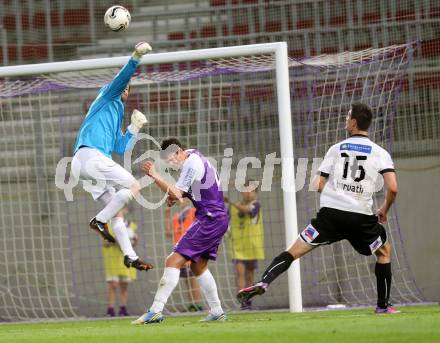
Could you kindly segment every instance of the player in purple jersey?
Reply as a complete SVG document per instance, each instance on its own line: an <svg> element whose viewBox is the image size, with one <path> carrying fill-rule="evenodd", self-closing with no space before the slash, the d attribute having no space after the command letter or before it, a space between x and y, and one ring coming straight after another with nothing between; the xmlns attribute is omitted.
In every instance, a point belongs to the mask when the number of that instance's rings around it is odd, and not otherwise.
<svg viewBox="0 0 440 343"><path fill-rule="evenodd" d="M167 138L161 144L161 157L176 169L182 169L179 179L175 185L170 185L156 172L153 162L146 162L143 167L144 171L152 178L160 189L168 194L167 205L171 206L185 197L189 197L196 209L196 219L190 227L175 246L173 252L166 258L164 273L160 281L152 306L132 324L147 324L160 322L164 319L162 311L168 299L178 282L180 274L180 270L188 261L192 261L191 268L199 283L203 294L210 308L210 313L201 321L226 321L226 315L222 309L218 295L216 283L207 266L209 260L215 260L217 256L217 251L222 238L227 230L229 222L229 216L223 200L223 195L216 170L200 152L194 149L184 150L178 139L174 138Z"/></svg>

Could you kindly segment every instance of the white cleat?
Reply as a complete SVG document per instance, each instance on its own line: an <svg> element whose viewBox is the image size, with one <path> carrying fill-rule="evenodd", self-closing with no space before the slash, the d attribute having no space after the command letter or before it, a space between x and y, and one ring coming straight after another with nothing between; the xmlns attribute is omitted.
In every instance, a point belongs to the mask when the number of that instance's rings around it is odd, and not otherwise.
<svg viewBox="0 0 440 343"><path fill-rule="evenodd" d="M206 315L208 316L199 321L201 322L205 322L218 321L226 321L227 319L227 315L224 313L223 313L219 315L210 314Z"/></svg>
<svg viewBox="0 0 440 343"><path fill-rule="evenodd" d="M163 317L162 312L157 312L157 313L150 311L148 311L142 315L137 319L131 322L132 325L142 325L146 324L159 323L163 321L164 319L164 315Z"/></svg>

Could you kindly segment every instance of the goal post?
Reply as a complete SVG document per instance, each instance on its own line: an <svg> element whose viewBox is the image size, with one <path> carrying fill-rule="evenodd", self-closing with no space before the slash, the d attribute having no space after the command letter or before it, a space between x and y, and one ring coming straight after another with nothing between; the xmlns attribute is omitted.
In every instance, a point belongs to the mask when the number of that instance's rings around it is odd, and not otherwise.
<svg viewBox="0 0 440 343"><path fill-rule="evenodd" d="M319 208L319 195L311 191L310 182L329 146L346 137L344 126L346 112L353 101L362 101L371 106L376 114L369 133L372 139L389 150L406 145L411 128L411 120L399 120L397 130L394 119L416 44L412 43L298 59L288 57L286 42L162 53L144 56L131 82L130 96L126 104L127 114L135 108L147 114L149 121L135 145L129 163L116 157L116 161L131 171L138 180L144 177L137 164L144 153L158 148L149 137L159 140L168 136L178 136L185 146L197 148L216 163L229 199L239 200L242 196L236 185L240 168L244 168L249 178L261 181L260 200L264 235L260 239L265 253L254 268L256 281L273 258L294 241L300 228L305 227ZM0 263L0 317L9 320L40 318L95 317L104 315L106 307L102 241L88 229L88 221L102 208L79 185L70 189L74 201L66 201L64 191L55 187L54 181L58 163L72 154L72 147L82 121L99 88L108 83L129 58L119 57L0 68L0 160L0 235L3 257ZM345 241L328 246L324 246L295 261L289 271L277 278L264 296L253 298L252 308L264 310L289 308L292 313L315 307L323 308L329 305L356 306L374 305L376 298L373 259L358 255ZM128 217L138 224L139 242L135 249L138 254L158 267L146 273L137 272L137 281L130 284L129 311L133 314L140 312L151 302L161 276L163 261L172 249L172 242L165 236L163 207L148 209L134 203ZM387 232L393 245L393 302L398 303L415 303L424 299L409 268L396 210L391 210ZM234 240L228 235L220 247L217 262L210 264L225 310L232 311L241 308L236 299ZM172 313L186 312L193 299L183 278L165 308ZM158 203L163 195L154 187L145 187L141 193L148 201ZM129 124L129 115L125 115L123 128ZM263 189L265 177L272 187ZM69 181L67 175L62 174L61 183ZM230 168L229 176L222 168L228 164ZM374 201L379 202L384 194L379 193Z"/></svg>
<svg viewBox="0 0 440 343"><path fill-rule="evenodd" d="M287 42L268 43L197 50L159 53L155 53L144 56L139 65L148 65L196 61L221 58L229 58L270 54L274 55L274 66L276 77L276 87L279 119L280 149L282 172L283 197L285 232L286 248L292 243L298 233L297 224L294 160L290 98L289 73L289 62L287 46ZM18 66L0 67L0 79L4 78L30 76L69 72L105 69L122 67L129 57L115 57L61 62L45 63ZM289 308L291 312L302 312L302 304L300 270L299 260L296 260L288 271Z"/></svg>

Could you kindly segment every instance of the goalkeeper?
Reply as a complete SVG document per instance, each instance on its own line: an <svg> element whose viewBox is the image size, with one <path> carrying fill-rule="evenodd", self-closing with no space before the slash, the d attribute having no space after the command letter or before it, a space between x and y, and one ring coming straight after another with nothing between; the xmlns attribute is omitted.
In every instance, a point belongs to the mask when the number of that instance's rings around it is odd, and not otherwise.
<svg viewBox="0 0 440 343"><path fill-rule="evenodd" d="M94 200L102 202L105 206L90 222L90 228L96 231L106 240L113 243L115 239L109 232L107 224L110 220L113 231L124 256L124 264L128 267L133 267L140 270L147 270L153 268L153 266L141 260L134 251L121 211L141 188L138 181L124 168L112 160L112 152L123 155L143 125L147 123L146 117L139 110L134 110L131 116L131 123L124 134L121 129L124 117L124 104L127 100L130 88L129 82L143 56L152 50L150 45L145 42L137 43L132 56L111 82L103 87L92 104L79 130L74 148L74 155L71 166L73 175L83 180L84 189L92 194Z"/></svg>

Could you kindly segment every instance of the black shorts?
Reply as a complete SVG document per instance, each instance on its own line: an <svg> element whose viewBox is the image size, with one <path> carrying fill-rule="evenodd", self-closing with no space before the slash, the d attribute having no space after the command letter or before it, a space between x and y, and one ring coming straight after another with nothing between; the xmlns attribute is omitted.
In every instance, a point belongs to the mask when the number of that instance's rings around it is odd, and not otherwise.
<svg viewBox="0 0 440 343"><path fill-rule="evenodd" d="M386 231L383 226L379 223L377 215L368 215L324 207L319 210L316 217L311 222L300 234L302 240L311 245L321 245L330 244L342 240L347 239L356 251L363 255L371 255L385 243L387 239Z"/></svg>

